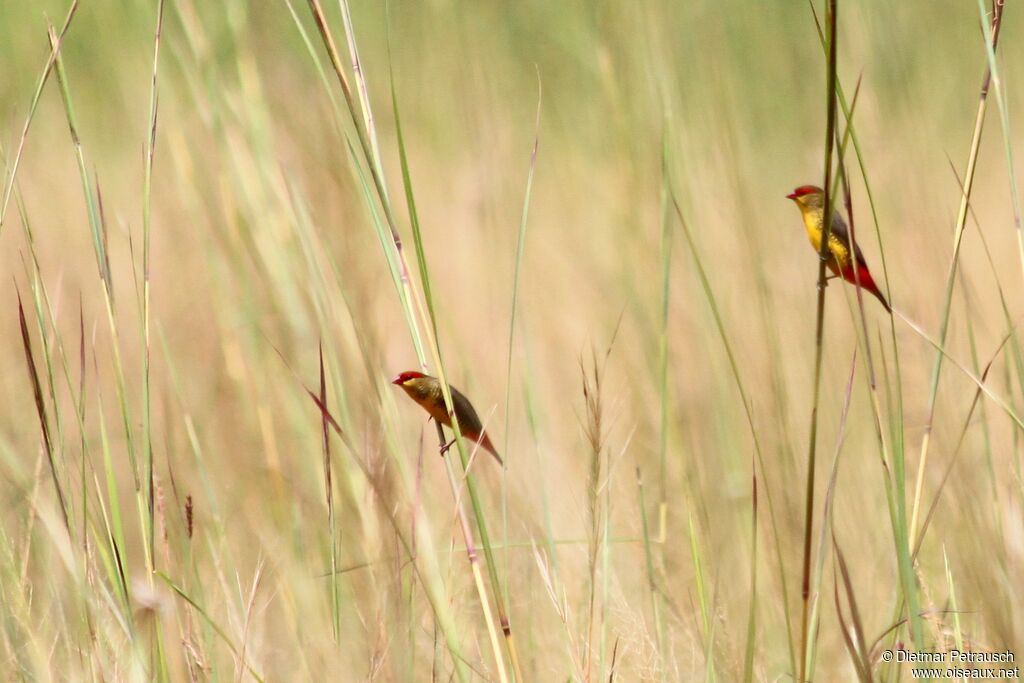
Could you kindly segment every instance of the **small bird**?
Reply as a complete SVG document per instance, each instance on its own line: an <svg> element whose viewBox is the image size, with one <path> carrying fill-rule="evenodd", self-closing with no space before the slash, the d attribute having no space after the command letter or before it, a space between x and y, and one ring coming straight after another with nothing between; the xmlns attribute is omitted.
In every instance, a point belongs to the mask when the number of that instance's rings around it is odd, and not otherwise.
<svg viewBox="0 0 1024 683"><path fill-rule="evenodd" d="M432 418L442 425L452 428L451 416L446 409L441 383L438 379L416 371L405 371L392 379L391 383L402 388L406 394L427 411ZM488 451L503 465L503 461L497 452L484 428L478 415L468 398L453 386L449 385L456 415L462 436L472 440ZM441 452L445 453L455 442L454 438L442 447Z"/></svg>
<svg viewBox="0 0 1024 683"><path fill-rule="evenodd" d="M833 215L828 248L829 256L826 264L835 277L840 277L848 282L856 284L858 280L861 287L877 297L888 313L893 311L873 279L859 246L854 243L852 247L856 257L856 275L851 254L851 242L847 227L837 210ZM800 210L809 238L815 250L820 253L824 212L824 192L820 187L805 185L796 189L786 197L795 202Z"/></svg>

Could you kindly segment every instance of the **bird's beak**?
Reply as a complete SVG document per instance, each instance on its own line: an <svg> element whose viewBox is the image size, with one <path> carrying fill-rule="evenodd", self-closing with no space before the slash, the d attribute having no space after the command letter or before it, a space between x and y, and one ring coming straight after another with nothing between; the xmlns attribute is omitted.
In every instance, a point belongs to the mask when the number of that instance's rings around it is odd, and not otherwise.
<svg viewBox="0 0 1024 683"><path fill-rule="evenodd" d="M794 201L798 198L795 192L786 195L786 198Z"/></svg>
<svg viewBox="0 0 1024 683"><path fill-rule="evenodd" d="M394 385L401 385L402 383L401 376L396 376L396 377L392 379L390 383Z"/></svg>

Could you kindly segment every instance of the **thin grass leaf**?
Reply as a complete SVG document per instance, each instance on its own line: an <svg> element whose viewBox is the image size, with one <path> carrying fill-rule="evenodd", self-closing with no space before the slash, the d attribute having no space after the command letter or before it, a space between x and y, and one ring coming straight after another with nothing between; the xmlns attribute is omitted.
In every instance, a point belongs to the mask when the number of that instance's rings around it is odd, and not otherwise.
<svg viewBox="0 0 1024 683"><path fill-rule="evenodd" d="M743 680L747 683L753 682L754 668L754 659L757 645L756 641L757 593L757 562L758 558L757 527L758 500L757 491L757 474L755 461L751 459L751 526L750 597L747 622L746 643L744 649L744 669Z"/></svg>
<svg viewBox="0 0 1024 683"><path fill-rule="evenodd" d="M661 592L658 587L653 557L652 540L647 513L641 469L638 465L635 471L637 483L645 564L651 607L651 617L654 624L656 641L658 646L659 670L659 679L664 681L666 672L666 658L667 654L666 637L659 600Z"/></svg>
<svg viewBox="0 0 1024 683"><path fill-rule="evenodd" d="M151 573L155 566L155 501L151 414L151 281L152 179L156 143L159 95L158 90L158 70L165 1L158 0L156 11L156 24L154 34L152 68L147 136L144 147L145 163L143 186L143 284L141 334L143 345L142 384L142 447L145 469L147 512L146 537L150 561L149 568ZM162 642L158 640L158 647L162 648Z"/></svg>
<svg viewBox="0 0 1024 683"><path fill-rule="evenodd" d="M839 545L833 535L833 547L835 551L837 563L844 588L846 599L850 612L850 619L856 640L852 654L856 656L856 661L859 662L858 670L864 673L864 680L871 681L871 666L865 655L863 649L866 643L863 626L845 558ZM836 595L837 608L840 612L839 607L838 595Z"/></svg>
<svg viewBox="0 0 1024 683"><path fill-rule="evenodd" d="M943 547L943 557L946 580L949 597L949 606L953 616L954 626L953 632L954 638L954 644L957 650L964 651L964 641L952 572L950 567L949 560L945 547Z"/></svg>
<svg viewBox="0 0 1024 683"><path fill-rule="evenodd" d="M109 545L109 558L106 563L108 582L117 589L127 621L131 617L131 594L126 574L125 563L125 550L126 546L120 498L117 487L116 472L113 462L101 404L99 404L97 417L100 431L101 450L103 455L106 490L106 501L97 478L95 478L95 487L104 525L101 534L97 534L98 541L97 545L102 551L104 543Z"/></svg>
<svg viewBox="0 0 1024 683"><path fill-rule="evenodd" d="M915 559L920 551L925 536L939 501L962 451L962 447L975 410L981 403L982 390L980 386L976 391L962 428L955 448L931 503L923 520L913 553ZM1006 335L998 346L982 372L980 379L982 383L986 382L992 366L1009 339L1015 336L1015 330L1011 329L1010 333Z"/></svg>
<svg viewBox="0 0 1024 683"><path fill-rule="evenodd" d="M953 356L916 323L900 315L909 327L959 370L966 377L978 387L995 405L999 407L1016 426L1020 430L1024 431L1024 420L1016 413L1005 399L992 391L984 381L978 377Z"/></svg>
<svg viewBox="0 0 1024 683"><path fill-rule="evenodd" d="M424 587L426 596L436 619L440 626L455 665L455 675L462 681L468 681L469 674L465 659L461 655L456 625L446 606L446 601L438 581L434 580L439 574L434 558L433 547L413 553L412 546L402 532L402 527L395 515L395 511L385 503L390 499L388 493L381 488L381 482L369 468L369 464L359 457L352 457L376 495L384 502L382 508L404 551L408 556L416 558L412 565L420 582ZM321 417L331 428L352 456L357 452L349 438L318 394L300 383L303 390L320 411ZM416 530L421 543L431 544L430 538L420 524ZM427 566L421 568L420 561L424 562Z"/></svg>
<svg viewBox="0 0 1024 683"><path fill-rule="evenodd" d="M705 666L704 679L706 683L714 683L717 679L714 658L714 651L717 621L712 619L709 633L707 634L704 651L705 661Z"/></svg>
<svg viewBox="0 0 1024 683"><path fill-rule="evenodd" d="M668 510L667 448L668 438L668 382L669 360L669 317L671 282L671 262L673 245L672 236L670 206L669 202L671 190L668 164L669 158L669 136L665 133L662 140L661 161L662 182L660 192L661 242L661 315L659 337L658 383L660 411L659 418L659 454L660 488L658 539L663 542L666 535L666 521Z"/></svg>
<svg viewBox="0 0 1024 683"><path fill-rule="evenodd" d="M479 497L473 478L469 474L469 459L457 416L450 407L454 405L443 364L439 345L437 324L422 234L414 197L404 141L401 131L400 117L393 77L391 83L393 108L403 179L426 310L420 309L421 315L429 327L428 341L441 386L446 406L451 417L451 426L455 436L455 442L465 476L463 480L468 491L481 545L484 551L486 567L502 630L517 681L523 681L518 654L513 638L511 624L503 597L504 593L497 571L497 567ZM482 591L478 591L481 605L492 641L495 637L495 628L489 617L490 609L486 596ZM500 680L507 680L504 660L500 650L495 648L494 654ZM461 523L468 548L473 546L468 524ZM453 496L458 497L454 474L447 466ZM435 423L441 448L446 443L440 423ZM469 557L474 573L478 571L474 552ZM396 249L400 249L400 240L395 232ZM420 361L425 368L425 358L421 354ZM450 459L445 458L445 462L450 465Z"/></svg>
<svg viewBox="0 0 1024 683"><path fill-rule="evenodd" d="M833 461L826 490L822 514L822 520L817 547L815 551L815 565L812 580L813 595L809 628L812 634L818 633L821 604L821 588L827 545L831 536L829 532L832 527L834 498L837 484L840 459L847 432L847 423L852 397L857 361L856 349L851 360L849 373L840 414L834 449ZM816 665L816 647L812 647L811 660L808 667L808 676L813 679Z"/></svg>
<svg viewBox="0 0 1024 683"><path fill-rule="evenodd" d="M508 343L508 355L506 367L505 430L506 435L504 452L508 451L508 437L510 430L511 383L515 328L520 279L525 250L529 211L534 177L539 149L539 136L543 94L539 71L537 77L537 103L535 121L534 139L529 163L516 247L510 313Z"/></svg>
<svg viewBox="0 0 1024 683"><path fill-rule="evenodd" d="M225 630L207 613L205 609L180 586L162 571L156 571L155 576L161 580L176 594L194 609L214 631L235 657L239 658L245 669L260 683L264 681L262 677L245 657L243 652L241 653Z"/></svg>
<svg viewBox="0 0 1024 683"><path fill-rule="evenodd" d="M331 570L331 599L332 625L335 640L339 642L341 635L340 610L340 598L338 578L338 540L333 489L329 424L326 410L321 410L321 438L323 454L323 460L326 504L328 511L328 529L330 536ZM318 346L319 366L319 387L318 405L327 406L327 390L322 342Z"/></svg>
<svg viewBox="0 0 1024 683"><path fill-rule="evenodd" d="M697 594L704 639L704 647L707 664L705 678L709 679L713 677L714 666L712 659L713 627L705 581L700 545L692 514L691 512L688 516L688 531L691 561L693 562Z"/></svg>
<svg viewBox="0 0 1024 683"><path fill-rule="evenodd" d="M945 346L949 327L953 291L963 237L967 220L987 108L987 100L992 80L992 73L990 65L983 76L969 154L961 188L961 198L955 228L952 257L946 281L939 335L935 346L937 351L933 362L930 383L928 417L921 444L917 479L923 478L927 465L932 427L934 422L938 390L943 362L946 355L942 350ZM990 28L986 33L986 40L994 52L1000 34L1003 0L994 0ZM910 532L914 535L913 525Z"/></svg>
<svg viewBox="0 0 1024 683"><path fill-rule="evenodd" d="M16 287L18 307L19 326L28 374L32 387L35 406L52 479L57 495L62 517L66 530L70 538L71 530L69 516L65 494L58 473L43 394L32 352L32 347L20 294Z"/></svg>
<svg viewBox="0 0 1024 683"><path fill-rule="evenodd" d="M509 326L504 419L505 435L503 453L508 454L510 434L512 430L511 419L511 406L512 374L516 318L520 278L525 251L529 211L531 200L533 183L539 149L539 140L543 95L542 82L538 69L537 76L537 103L535 119L534 138L528 170L516 247ZM503 537L507 543L508 535L508 504L507 487L503 486L501 500ZM509 584L505 582L503 598L506 603L510 602ZM506 574L508 573L508 560L507 554L503 557Z"/></svg>
<svg viewBox="0 0 1024 683"><path fill-rule="evenodd" d="M97 198L94 194L88 172L78 129L77 119L71 97L68 79L64 69L63 60L58 51L60 39L51 24L48 28L49 43L55 55L55 70L73 146L82 186L97 265L102 282L113 298L110 264L105 232L102 226Z"/></svg>
<svg viewBox="0 0 1024 683"><path fill-rule="evenodd" d="M669 196L679 223L692 254L698 277L712 312L719 336L722 341L730 367L732 376L744 408L747 425L753 442L759 468L762 472L766 471L763 454L755 424L752 410L730 339L728 334L711 284L696 246L695 241L670 184ZM768 503L769 515L774 533L776 557L783 595L783 604L788 605L787 575L784 558L779 538L778 527L771 491L765 486L765 497ZM792 643L792 630L787 610L785 615L787 642Z"/></svg>
<svg viewBox="0 0 1024 683"><path fill-rule="evenodd" d="M858 679L862 683L871 683L872 680L870 670L864 667L861 655L851 637L849 632L849 628L844 617L838 589L838 581L834 579L834 600L841 633L844 644L853 663Z"/></svg>
<svg viewBox="0 0 1024 683"><path fill-rule="evenodd" d="M833 149L836 126L836 70L838 36L836 31L837 21L837 0L829 0L827 5L826 22L827 26L826 109L826 129L824 149L824 216L819 254L818 289L816 316L814 376L812 388L812 402L807 463L807 471L801 593L802 601L799 670L798 683L807 681L808 661L814 656L810 626L811 539L813 528L818 420L818 406L820 394L821 372L824 348L824 306L826 279L826 266L832 227L833 206L832 185Z"/></svg>
<svg viewBox="0 0 1024 683"><path fill-rule="evenodd" d="M9 202L15 187L17 175L28 137L30 127L35 115L42 91L52 71L65 37L78 6L78 0L72 0L60 32L37 83L21 133L18 146L11 166L11 170L4 191L3 201L0 207L0 231L4 224Z"/></svg>
<svg viewBox="0 0 1024 683"><path fill-rule="evenodd" d="M1003 147L1006 160L1014 223L1017 234L1018 248L1022 269L1024 273L1024 227L1021 216L1022 212L1013 156L1012 141L1008 110L999 73L995 51L998 29L1001 22L1001 12L1006 0L993 0L992 22L986 21L987 14L982 0L977 0L983 33L989 73L991 77L991 83L995 92L1003 136Z"/></svg>

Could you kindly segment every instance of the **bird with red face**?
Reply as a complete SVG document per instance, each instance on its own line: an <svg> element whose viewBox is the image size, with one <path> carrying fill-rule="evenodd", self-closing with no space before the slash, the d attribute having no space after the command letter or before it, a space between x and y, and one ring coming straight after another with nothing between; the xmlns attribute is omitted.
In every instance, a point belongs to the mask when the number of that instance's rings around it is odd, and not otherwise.
<svg viewBox="0 0 1024 683"><path fill-rule="evenodd" d="M452 428L451 416L446 409L441 383L438 379L416 371L405 371L392 379L391 383L403 389L407 395L427 411L429 415L441 425ZM499 463L504 464L484 429L478 414L466 396L449 384L454 408L454 413L457 418L461 433L465 437L475 442L492 454ZM453 439L442 447L442 455L454 443Z"/></svg>
<svg viewBox="0 0 1024 683"><path fill-rule="evenodd" d="M870 272L859 246L851 241L846 225L838 211L833 213L828 245L828 258L826 264L833 275L853 284L858 284L879 299L887 312L892 312L889 303L876 284ZM821 188L811 185L804 185L796 189L786 197L795 202L801 213L804 224L812 245L816 252L820 253L824 219L824 193ZM856 270L851 252L856 258Z"/></svg>

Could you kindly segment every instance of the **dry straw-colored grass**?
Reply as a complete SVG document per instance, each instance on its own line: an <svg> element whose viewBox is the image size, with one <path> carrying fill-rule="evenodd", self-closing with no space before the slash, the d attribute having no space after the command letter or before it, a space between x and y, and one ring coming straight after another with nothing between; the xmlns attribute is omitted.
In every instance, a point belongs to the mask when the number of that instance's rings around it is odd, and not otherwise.
<svg viewBox="0 0 1024 683"><path fill-rule="evenodd" d="M825 58L807 5L766 8L750 2L541 3L328 3L322 8L353 96L349 106L307 3L166 0L152 97L157 2L80 4L34 110L0 233L0 320L0 502L0 669L9 680L514 680L667 681L789 680L799 673L807 433L813 394L817 263L786 192L823 177ZM1021 473L1024 360L1019 331L1024 275L1008 167L1020 145L1021 13L1007 6L954 288L933 420L928 405L936 348L916 331L865 298L863 320L851 287L831 284L825 294L811 575L819 577L813 680L908 680L908 670L878 664L881 649L915 642L903 599L909 577L921 610L921 646L1002 650L1023 644L1024 496ZM843 144L859 241L876 272L883 246L893 306L937 340L980 84L989 62L976 3L893 2L860 6L840 0L837 78L851 102L860 154ZM69 5L50 1L0 5L0 144L5 192L38 84ZM502 471L480 458L470 468L476 504L456 451L438 459L434 428L386 380L424 360L435 373L437 351L448 379L472 397L508 464ZM903 488L913 573L901 578L891 510ZM401 242L410 280L394 282L394 243L391 222ZM916 515L914 510L922 435L932 426ZM421 241L415 240L407 186L412 189ZM362 75L352 72L351 37L356 36ZM865 331L878 384L870 391ZM145 182L155 116L151 183ZM466 560L470 538L479 573Z"/></svg>

